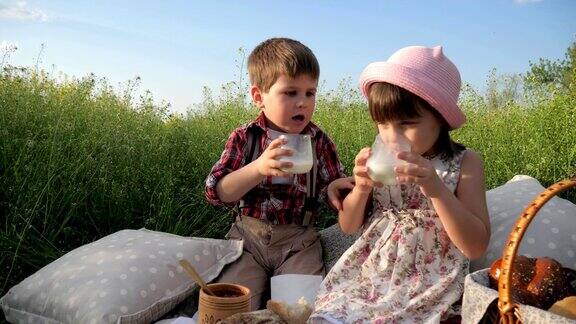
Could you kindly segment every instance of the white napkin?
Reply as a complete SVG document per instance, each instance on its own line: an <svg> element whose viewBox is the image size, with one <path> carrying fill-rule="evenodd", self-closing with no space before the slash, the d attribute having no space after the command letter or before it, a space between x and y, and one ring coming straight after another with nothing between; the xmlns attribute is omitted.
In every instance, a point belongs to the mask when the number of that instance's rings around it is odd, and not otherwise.
<svg viewBox="0 0 576 324"><path fill-rule="evenodd" d="M282 301L291 305L296 304L301 297L304 297L310 305L313 305L323 277L318 275L287 274L271 277L271 299Z"/></svg>

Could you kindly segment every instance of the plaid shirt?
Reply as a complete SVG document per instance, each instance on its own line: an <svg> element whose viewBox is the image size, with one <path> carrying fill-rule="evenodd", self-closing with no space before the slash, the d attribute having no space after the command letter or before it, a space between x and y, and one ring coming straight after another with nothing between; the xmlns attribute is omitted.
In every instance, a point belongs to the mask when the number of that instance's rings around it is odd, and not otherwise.
<svg viewBox="0 0 576 324"><path fill-rule="evenodd" d="M293 176L293 184L273 184L270 176L257 185L243 196L244 206L241 210L241 214L268 221L273 224L302 224L302 216L306 191L306 174L298 174ZM229 137L219 160L213 167L206 180L205 195L208 201L214 205L226 205L233 207L237 203L223 203L219 198L216 189L216 184L225 176L249 163L247 143L247 132L252 128L256 128L251 130L255 134L260 133L259 140L259 155L263 152L272 141L268 134L264 115L262 112L255 120L234 130ZM311 122L302 132L310 135L315 144L317 160L317 187L319 191L318 197L319 201L325 201L328 184L334 180L345 176L343 166L338 157L334 142L319 128ZM318 211L316 206L313 211L314 217Z"/></svg>

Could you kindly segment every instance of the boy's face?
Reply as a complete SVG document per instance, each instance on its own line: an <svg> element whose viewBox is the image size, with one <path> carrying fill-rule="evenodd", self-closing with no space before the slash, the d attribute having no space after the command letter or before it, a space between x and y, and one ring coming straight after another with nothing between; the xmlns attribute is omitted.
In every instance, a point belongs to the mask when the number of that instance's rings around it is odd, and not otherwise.
<svg viewBox="0 0 576 324"><path fill-rule="evenodd" d="M257 86L252 86L251 91L251 95L254 102L264 113L267 119L268 127L281 132L297 134L301 132L307 126L310 121L315 108L315 99L318 81L310 76L304 74L293 78L281 75L271 87L268 92L262 92Z"/></svg>

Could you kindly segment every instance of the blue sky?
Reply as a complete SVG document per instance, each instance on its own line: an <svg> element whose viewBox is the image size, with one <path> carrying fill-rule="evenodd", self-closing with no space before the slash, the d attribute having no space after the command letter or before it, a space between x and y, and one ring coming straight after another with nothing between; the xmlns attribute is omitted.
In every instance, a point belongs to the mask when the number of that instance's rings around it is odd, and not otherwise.
<svg viewBox="0 0 576 324"><path fill-rule="evenodd" d="M321 65L321 80L325 81L325 89L334 89L342 79L351 78L354 85L360 72L370 62L387 59L395 50L408 45L444 46L444 51L460 69L463 80L481 89L491 69L496 68L499 73L524 73L529 67L529 62L542 58L563 59L565 50L576 38L576 0L520 0L483 1L479 0L413 1L338 1L319 0L265 1L109 1L10 1L0 0L0 44L17 44L18 48L10 57L9 64L35 66L43 42L46 46L41 56L40 66L47 70L80 77L92 73L106 78L115 86L138 76L142 78L139 90L149 89L156 100L171 102L174 111L185 112L186 108L202 99L202 86L209 86L216 94L221 85L238 78L238 48L243 47L248 52L261 41L270 37L282 36L298 39L314 51Z"/></svg>

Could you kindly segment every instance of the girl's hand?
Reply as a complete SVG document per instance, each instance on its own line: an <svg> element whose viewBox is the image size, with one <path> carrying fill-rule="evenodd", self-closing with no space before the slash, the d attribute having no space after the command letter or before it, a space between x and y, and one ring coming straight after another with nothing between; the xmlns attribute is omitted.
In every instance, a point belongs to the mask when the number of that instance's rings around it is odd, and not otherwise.
<svg viewBox="0 0 576 324"><path fill-rule="evenodd" d="M429 197L436 197L444 185L438 176L431 162L420 155L410 152L400 152L396 157L409 163L407 165L395 166L396 178L399 183L414 183L419 185L423 194Z"/></svg>
<svg viewBox="0 0 576 324"><path fill-rule="evenodd" d="M355 166L353 170L355 186L353 190L357 190L362 193L370 193L375 185L379 186L383 186L380 182L376 182L370 179L368 175L368 171L366 165L367 160L371 153L371 148L367 147L360 150L355 159Z"/></svg>
<svg viewBox="0 0 576 324"><path fill-rule="evenodd" d="M333 207L339 211L341 211L343 208L342 202L346 196L354 187L354 177L347 177L345 178L340 178L333 181L328 185L327 192L328 201Z"/></svg>
<svg viewBox="0 0 576 324"><path fill-rule="evenodd" d="M284 161L279 161L278 158L282 156L290 156L293 154L292 150L286 149L281 148L281 146L287 143L287 139L283 138L274 139L266 149L255 162L257 163L257 169L260 175L265 176L286 176L290 174L281 170L286 169L292 167L292 162Z"/></svg>

